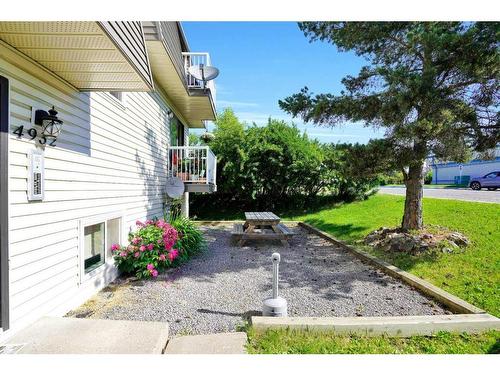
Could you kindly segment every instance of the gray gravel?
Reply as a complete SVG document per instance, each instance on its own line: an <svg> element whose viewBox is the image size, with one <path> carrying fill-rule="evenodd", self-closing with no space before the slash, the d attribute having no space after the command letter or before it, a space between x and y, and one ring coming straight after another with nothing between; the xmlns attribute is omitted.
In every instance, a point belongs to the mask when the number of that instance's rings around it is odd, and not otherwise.
<svg viewBox="0 0 500 375"><path fill-rule="evenodd" d="M362 262L350 254L300 227L292 227L296 233L289 248L282 247L280 243L252 242L241 248L231 243L229 226L203 227L209 242L208 250L177 269L173 269L153 280L132 282L120 279L69 315L92 318L165 321L170 323L171 334L194 334L233 331L249 316L260 314L262 300L271 294L271 254L275 251L281 252L280 294L288 300L290 316L372 316L395 315L428 315L449 313L445 309L407 285Z"/></svg>

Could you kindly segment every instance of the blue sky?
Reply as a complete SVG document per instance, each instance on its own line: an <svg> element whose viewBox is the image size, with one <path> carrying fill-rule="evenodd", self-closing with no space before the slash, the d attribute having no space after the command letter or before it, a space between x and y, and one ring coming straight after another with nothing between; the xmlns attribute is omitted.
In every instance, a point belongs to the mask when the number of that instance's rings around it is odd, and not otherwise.
<svg viewBox="0 0 500 375"><path fill-rule="evenodd" d="M220 76L216 79L217 95L217 108L219 112L226 107L231 107L242 121L249 123L265 124L270 117L294 122L311 136L323 142L356 142L365 143L371 138L380 137L384 134L358 124L348 124L334 128L324 126L304 125L300 119L293 119L279 108L278 100L297 92L306 85L315 93L326 92L339 93L342 88L341 79L348 74L356 74L365 63L363 59L350 52L338 52L335 46L322 42L310 43L299 29L296 23L288 22L182 22L191 51L210 52L212 64L220 69Z"/></svg>

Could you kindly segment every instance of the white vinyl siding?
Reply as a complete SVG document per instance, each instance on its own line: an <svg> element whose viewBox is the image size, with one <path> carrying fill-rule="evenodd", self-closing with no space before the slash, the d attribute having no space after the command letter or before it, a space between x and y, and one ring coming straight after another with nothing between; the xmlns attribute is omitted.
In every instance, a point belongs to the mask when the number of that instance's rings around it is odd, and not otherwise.
<svg viewBox="0 0 500 375"><path fill-rule="evenodd" d="M10 319L11 327L22 326L44 315L63 313L79 304L115 277L116 273L102 272L98 281L90 280L80 283L81 264L79 224L81 220L97 216L112 218L123 215L124 236L135 227L136 220L163 216L163 187L166 176L166 160L169 141L168 108L158 93L127 93L126 108L107 93L82 93L74 91L58 91L50 83L51 76L45 82L0 58L0 74L10 81L11 126L9 163L10 191ZM33 109L47 109L54 105L64 123L61 136L57 140L56 147L45 146L45 199L41 202L27 202L27 173L28 151L35 148L34 142L27 139L18 140L11 132L18 126L33 127L30 123Z"/></svg>

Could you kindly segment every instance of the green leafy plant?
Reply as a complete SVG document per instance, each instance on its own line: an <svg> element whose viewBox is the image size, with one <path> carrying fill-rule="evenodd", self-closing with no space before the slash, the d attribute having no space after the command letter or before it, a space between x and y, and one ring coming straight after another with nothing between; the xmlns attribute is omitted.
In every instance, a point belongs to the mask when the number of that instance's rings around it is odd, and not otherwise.
<svg viewBox="0 0 500 375"><path fill-rule="evenodd" d="M187 218L182 216L174 216L170 223L176 230L178 234L177 247L179 250L179 261L185 261L194 255L205 249L206 243L202 233L198 227L196 226L194 222Z"/></svg>
<svg viewBox="0 0 500 375"><path fill-rule="evenodd" d="M424 183L426 184L430 184L432 183L432 179L433 175L432 170L429 170L425 175L424 179Z"/></svg>
<svg viewBox="0 0 500 375"><path fill-rule="evenodd" d="M326 196L342 200L362 199L372 187L375 179L353 174L347 167L346 156L352 145L326 145L310 138L294 125L270 118L266 126L247 126L240 122L231 109L227 109L218 116L214 131L215 137L210 143L211 148L217 156L217 191L208 201L204 195L193 195L191 201L194 214L212 211L230 207L239 210L248 209L279 210L283 208L292 209L309 207L316 196Z"/></svg>

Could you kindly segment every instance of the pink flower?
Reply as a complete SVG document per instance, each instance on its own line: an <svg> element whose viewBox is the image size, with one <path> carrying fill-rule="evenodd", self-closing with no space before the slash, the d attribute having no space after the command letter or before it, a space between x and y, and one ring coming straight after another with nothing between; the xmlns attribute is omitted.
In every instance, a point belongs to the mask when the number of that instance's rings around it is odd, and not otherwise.
<svg viewBox="0 0 500 375"><path fill-rule="evenodd" d="M155 245L151 243L147 245L148 250L151 250L149 251L153 250L154 246Z"/></svg>
<svg viewBox="0 0 500 375"><path fill-rule="evenodd" d="M127 253L125 252L121 252L120 255L122 257L126 257L127 255Z"/></svg>
<svg viewBox="0 0 500 375"><path fill-rule="evenodd" d="M115 251L119 249L120 247L120 245L118 244L114 244L111 246L111 250Z"/></svg>
<svg viewBox="0 0 500 375"><path fill-rule="evenodd" d="M164 241L161 239L160 239L156 241L158 242L156 243L160 244Z"/></svg>
<svg viewBox="0 0 500 375"><path fill-rule="evenodd" d="M167 225L165 221L161 219L160 219L156 222L156 226L160 228L162 228L166 225Z"/></svg>
<svg viewBox="0 0 500 375"><path fill-rule="evenodd" d="M171 250L175 243L176 242L166 239L164 241L164 246L166 250Z"/></svg>
<svg viewBox="0 0 500 375"><path fill-rule="evenodd" d="M178 250L174 249L172 249L169 253L169 257L170 261L172 261L176 259L178 255Z"/></svg>
<svg viewBox="0 0 500 375"><path fill-rule="evenodd" d="M166 259L166 258L165 254L161 254L159 257L160 262L161 261L165 261Z"/></svg>
<svg viewBox="0 0 500 375"><path fill-rule="evenodd" d="M154 265L152 264L148 264L147 266L147 270L151 271L154 270Z"/></svg>
<svg viewBox="0 0 500 375"><path fill-rule="evenodd" d="M142 253L143 252L146 250L146 246L142 245L141 245L139 249Z"/></svg>
<svg viewBox="0 0 500 375"><path fill-rule="evenodd" d="M171 226L167 224L168 225L165 225L163 229L164 229L162 237L163 237L164 241L167 240L171 241L175 243L176 242L178 238L178 234L176 230Z"/></svg>
<svg viewBox="0 0 500 375"><path fill-rule="evenodd" d="M155 269L151 271L151 275L154 277L157 277L158 275L158 271Z"/></svg>
<svg viewBox="0 0 500 375"><path fill-rule="evenodd" d="M140 222L142 221L137 220L136 222L136 226L137 226L141 227L144 226L144 223Z"/></svg>
<svg viewBox="0 0 500 375"><path fill-rule="evenodd" d="M147 225L145 226L153 224L155 222L152 220L145 220L147 221L143 224Z"/></svg>
<svg viewBox="0 0 500 375"><path fill-rule="evenodd" d="M138 253L137 251L134 255L135 258L138 258L140 255L139 251Z"/></svg>
<svg viewBox="0 0 500 375"><path fill-rule="evenodd" d="M136 245L143 239L139 237L135 237L132 239L132 243L135 245Z"/></svg>

